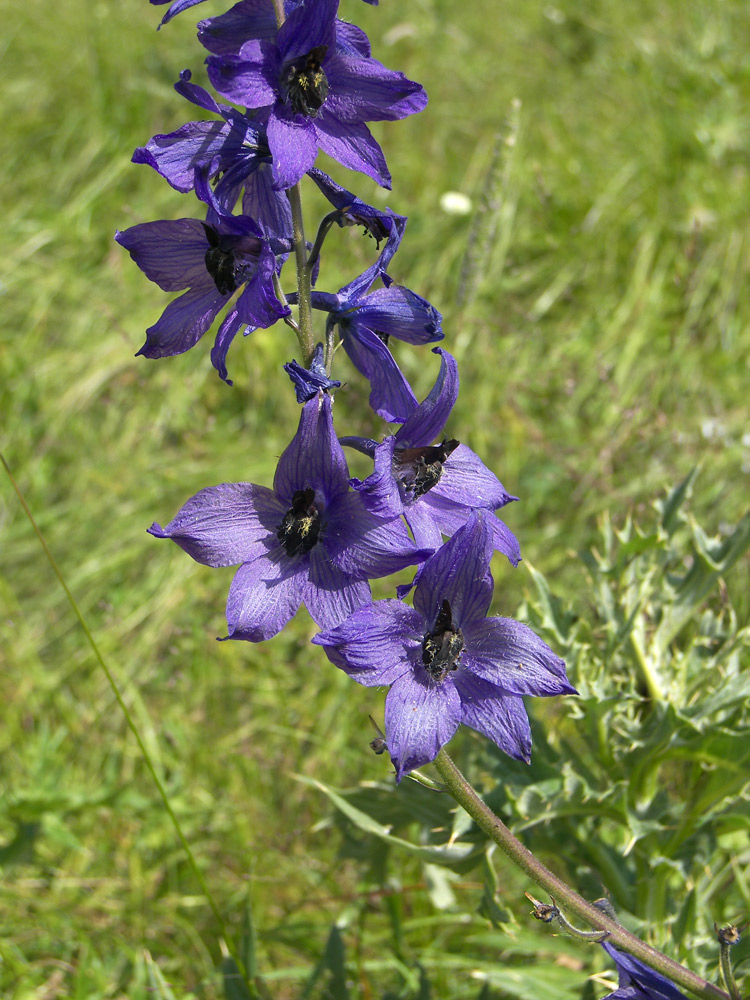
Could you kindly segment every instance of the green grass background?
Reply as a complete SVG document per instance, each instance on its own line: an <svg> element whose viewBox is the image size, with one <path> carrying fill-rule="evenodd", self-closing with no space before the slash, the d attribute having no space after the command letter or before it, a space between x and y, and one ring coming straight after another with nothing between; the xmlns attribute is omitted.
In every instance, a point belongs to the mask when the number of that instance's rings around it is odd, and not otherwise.
<svg viewBox="0 0 750 1000"><path fill-rule="evenodd" d="M222 912L235 924L249 891L261 932L260 957L279 998L297 996L333 921L356 910L346 943L374 965L391 946L393 904L376 892L363 908L358 866L339 857L322 796L292 778L297 773L343 785L388 778L384 761L369 754L367 713L381 714L383 694L356 687L307 643L315 627L304 615L271 644L217 644L231 571L211 571L144 533L153 519L163 523L200 487L224 481L270 482L276 461L295 429L299 411L280 365L296 353L285 326L253 335L230 352L231 391L210 368L207 342L182 357L154 363L133 356L167 299L112 241L116 227L193 213L193 204L129 158L134 147L194 116L170 87L183 67L201 68L190 12L155 34L160 12L142 0L51 4L27 0L3 9L2 248L0 394L3 450L123 690ZM380 7L342 0L342 13L369 31L377 57L425 84L431 101L422 116L376 128L395 180L387 198L368 180L334 171L352 189L411 218L391 274L430 299L444 313L445 345L461 363L462 392L448 430L478 451L520 501L505 512L526 557L585 613L584 575L574 553L592 542L597 514L645 513L652 499L701 462L694 507L710 530L724 531L745 509L750 471L748 244L750 105L749 11L744 2L698 0L545 2L382 0ZM0 705L0 781L0 990L10 998L153 996L153 955L177 996L220 997L218 932L113 698L6 480L0 491ZM424 885L419 881L400 890L403 962L419 956L421 946L460 939L461 919L435 916ZM473 271L474 298L459 305L458 292L471 220L442 212L439 197L450 190L466 193L496 228ZM335 290L371 259L372 246L353 232L334 232L328 241L319 288ZM337 422L343 433L383 433L363 406L363 384L348 370L349 387L337 397ZM396 354L421 398L438 371L433 355L398 344ZM496 611L512 615L529 578L497 561ZM747 619L747 561L732 578L733 597ZM476 888L467 882L460 900L471 911ZM376 970L362 996L381 996ZM203 17L222 9L212 0L196 12Z"/></svg>

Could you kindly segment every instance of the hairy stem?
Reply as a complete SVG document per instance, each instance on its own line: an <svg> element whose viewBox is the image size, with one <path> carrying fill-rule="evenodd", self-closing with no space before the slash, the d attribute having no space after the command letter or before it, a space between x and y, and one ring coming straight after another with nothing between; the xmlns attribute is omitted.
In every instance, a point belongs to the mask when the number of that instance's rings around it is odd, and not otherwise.
<svg viewBox="0 0 750 1000"><path fill-rule="evenodd" d="M312 328L311 287L311 272L307 265L307 253L302 212L301 187L299 182L287 191L292 213L298 294L298 339L301 351L304 357L304 366L308 367L312 358L314 349L314 340Z"/></svg>
<svg viewBox="0 0 750 1000"><path fill-rule="evenodd" d="M741 1000L741 996L733 973L730 952L732 945L719 934L720 950L720 966L723 979L732 1000Z"/></svg>
<svg viewBox="0 0 750 1000"><path fill-rule="evenodd" d="M608 931L607 940L633 955L704 1000L731 1000L728 994L639 939L592 903L588 902L548 869L523 845L488 807L445 752L441 750L434 762L447 790L466 811L474 821L508 856L527 876L544 889L558 902L597 930Z"/></svg>
<svg viewBox="0 0 750 1000"><path fill-rule="evenodd" d="M286 191L289 199L293 225L293 238L296 266L299 316L296 332L305 367L309 367L314 352L314 340L312 327L311 286L311 269L307 266L308 262L303 219L301 195L301 186L299 182ZM283 25L285 19L284 0L273 0L276 21L279 28Z"/></svg>

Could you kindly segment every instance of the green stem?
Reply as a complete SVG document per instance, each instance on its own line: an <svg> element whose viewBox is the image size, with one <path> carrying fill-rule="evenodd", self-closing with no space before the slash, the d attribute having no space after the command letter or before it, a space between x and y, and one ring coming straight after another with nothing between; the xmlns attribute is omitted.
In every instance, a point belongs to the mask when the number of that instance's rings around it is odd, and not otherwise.
<svg viewBox="0 0 750 1000"><path fill-rule="evenodd" d="M639 939L593 904L585 900L542 864L511 832L482 800L445 752L441 750L434 763L448 791L490 839L501 847L512 861L530 878L549 893L557 901L597 930L609 931L607 940L638 958L704 1000L732 1000L728 994Z"/></svg>
<svg viewBox="0 0 750 1000"><path fill-rule="evenodd" d="M117 683L98 646L76 602L18 485L2 452L0 452L0 461L14 489L22 507L84 633L99 665L103 671L128 725L137 743L140 753L173 826L178 839L187 857L191 869L219 927L229 953L235 962L254 1000L259 997L256 985L250 977L229 934L224 920L215 902L171 804L164 786Z"/></svg>
<svg viewBox="0 0 750 1000"><path fill-rule="evenodd" d="M305 239L301 197L301 186L299 182L287 191L289 199L293 224L294 246L296 265L298 293L298 328L299 326L298 339L305 366L309 366L314 350L314 340L312 328L311 287L311 271L308 265L306 243Z"/></svg>
<svg viewBox="0 0 750 1000"><path fill-rule="evenodd" d="M296 332L305 367L309 367L314 351L314 341L312 325L311 286L311 269L308 264L301 199L301 186L299 182L287 191L292 216L294 249L295 254L298 292L298 322ZM284 0L273 0L276 21L279 28L283 25L285 19Z"/></svg>

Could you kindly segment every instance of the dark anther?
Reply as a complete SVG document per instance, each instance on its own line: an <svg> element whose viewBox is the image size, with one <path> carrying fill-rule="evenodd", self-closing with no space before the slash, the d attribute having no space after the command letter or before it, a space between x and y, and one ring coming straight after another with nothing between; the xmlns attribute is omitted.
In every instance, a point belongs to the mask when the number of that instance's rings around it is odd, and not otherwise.
<svg viewBox="0 0 750 1000"><path fill-rule="evenodd" d="M446 598L443 602L433 630L424 635L422 646L422 660L427 672L434 681L441 682L445 678L449 671L455 671L460 664L460 657L464 647L464 642L461 630L455 627L452 620L452 614L449 602Z"/></svg>
<svg viewBox="0 0 750 1000"><path fill-rule="evenodd" d="M205 263L207 271L212 278L219 293L223 295L231 294L237 287L235 272L235 259L233 253L222 248L219 235L214 228L204 223L204 229L210 246L205 255Z"/></svg>
<svg viewBox="0 0 750 1000"><path fill-rule="evenodd" d="M328 96L329 86L325 73L322 68L322 62L325 57L328 46L322 45L314 48L304 56L294 61L287 69L284 80L292 107L295 112L310 117L315 117Z"/></svg>
<svg viewBox="0 0 750 1000"><path fill-rule="evenodd" d="M277 532L277 537L284 547L286 554L290 556L308 553L318 541L321 527L320 516L314 502L315 496L315 490L309 487L303 490L298 490L294 493L290 510L286 513Z"/></svg>
<svg viewBox="0 0 750 1000"><path fill-rule="evenodd" d="M457 448L460 442L454 439L444 441L437 445L423 448L405 449L397 453L397 459L403 468L409 466L413 469L413 479L404 476L404 485L411 489L413 500L421 497L434 487L439 482L442 475L443 465L452 452Z"/></svg>

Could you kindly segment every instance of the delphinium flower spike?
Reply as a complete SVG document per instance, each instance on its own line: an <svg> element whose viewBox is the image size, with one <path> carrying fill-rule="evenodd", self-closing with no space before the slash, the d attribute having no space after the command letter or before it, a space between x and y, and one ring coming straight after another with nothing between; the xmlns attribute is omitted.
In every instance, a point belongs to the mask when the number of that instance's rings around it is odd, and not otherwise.
<svg viewBox="0 0 750 1000"><path fill-rule="evenodd" d="M330 396L321 392L304 404L296 435L279 460L272 489L248 483L225 484L204 489L189 500L165 528L155 523L148 531L158 538L171 538L198 562L214 567L241 564L231 585L227 605L228 638L257 642L276 636L304 603L315 622L324 629L337 624L370 599L369 579L387 575L424 560L430 553L415 546L400 519L382 520L367 511L359 496L348 488L349 475L344 454L334 432Z"/></svg>
<svg viewBox="0 0 750 1000"><path fill-rule="evenodd" d="M399 782L405 774L433 760L462 722L483 733L514 759L530 760L531 736L522 695L549 696L576 692L566 678L564 662L527 626L509 618L485 618L492 598L493 583L489 568L494 545L488 512L479 511L424 563L414 594L413 609L397 599L372 602L357 610L346 621L315 636L312 641L323 646L330 660L364 686L390 685L385 707L386 739Z"/></svg>

